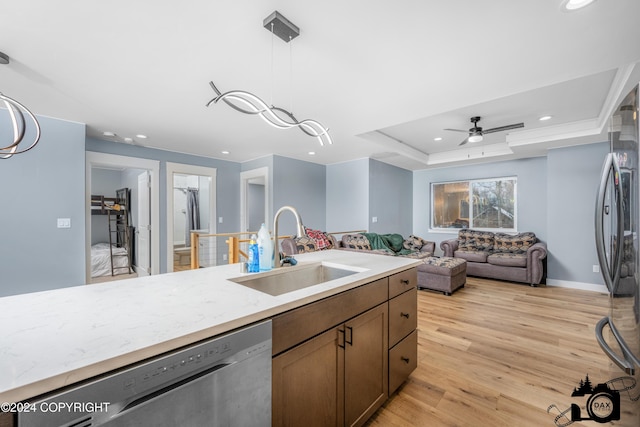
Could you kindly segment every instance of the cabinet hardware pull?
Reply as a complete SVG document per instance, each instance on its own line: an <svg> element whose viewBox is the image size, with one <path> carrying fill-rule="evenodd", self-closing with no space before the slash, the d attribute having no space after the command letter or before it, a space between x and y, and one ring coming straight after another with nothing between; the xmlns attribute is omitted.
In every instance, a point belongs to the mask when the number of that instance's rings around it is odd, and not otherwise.
<svg viewBox="0 0 640 427"><path fill-rule="evenodd" d="M408 364L410 361L410 359L405 357L401 356L401 360Z"/></svg>
<svg viewBox="0 0 640 427"><path fill-rule="evenodd" d="M347 341L346 334L345 332L345 343L349 344L349 345L353 346L353 331L352 327L348 327L347 325L346 329L349 333L349 338Z"/></svg>
<svg viewBox="0 0 640 427"><path fill-rule="evenodd" d="M409 285L410 281L407 279L402 279L400 282L405 285Z"/></svg>
<svg viewBox="0 0 640 427"><path fill-rule="evenodd" d="M401 317L406 317L404 318L408 319L410 315L409 313L405 313L401 312Z"/></svg>
<svg viewBox="0 0 640 427"><path fill-rule="evenodd" d="M345 349L345 331L341 329L338 329L338 347ZM341 339L342 337L342 341Z"/></svg>

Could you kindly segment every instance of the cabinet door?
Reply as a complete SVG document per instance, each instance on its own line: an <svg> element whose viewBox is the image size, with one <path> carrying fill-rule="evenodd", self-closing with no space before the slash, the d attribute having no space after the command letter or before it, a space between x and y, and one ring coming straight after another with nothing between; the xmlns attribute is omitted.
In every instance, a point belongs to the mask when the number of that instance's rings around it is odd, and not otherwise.
<svg viewBox="0 0 640 427"><path fill-rule="evenodd" d="M316 426L320 427L333 426L341 426L343 422L344 380L342 373L344 369L343 352L337 350L338 328L334 328L274 358L272 366L272 396L273 426Z"/></svg>
<svg viewBox="0 0 640 427"><path fill-rule="evenodd" d="M346 323L344 331L345 339L344 360L345 402L345 426L362 425L384 402L388 396L388 309L387 304L382 304L360 315Z"/></svg>

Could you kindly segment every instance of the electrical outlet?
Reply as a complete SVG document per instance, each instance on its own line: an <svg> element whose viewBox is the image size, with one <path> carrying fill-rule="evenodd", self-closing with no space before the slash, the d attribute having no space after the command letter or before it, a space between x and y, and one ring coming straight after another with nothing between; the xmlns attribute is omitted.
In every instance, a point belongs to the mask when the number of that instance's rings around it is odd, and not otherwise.
<svg viewBox="0 0 640 427"><path fill-rule="evenodd" d="M218 219L218 223L222 224L223 222L223 217L219 217Z"/></svg>
<svg viewBox="0 0 640 427"><path fill-rule="evenodd" d="M592 266L593 270L593 273L598 273L600 272L600 268L599 265L594 265Z"/></svg>
<svg viewBox="0 0 640 427"><path fill-rule="evenodd" d="M373 218L372 216L372 223L377 223L378 219L378 218L374 216Z"/></svg>
<svg viewBox="0 0 640 427"><path fill-rule="evenodd" d="M228 256L227 254L223 254L223 260L226 261L227 261L228 257Z"/></svg>

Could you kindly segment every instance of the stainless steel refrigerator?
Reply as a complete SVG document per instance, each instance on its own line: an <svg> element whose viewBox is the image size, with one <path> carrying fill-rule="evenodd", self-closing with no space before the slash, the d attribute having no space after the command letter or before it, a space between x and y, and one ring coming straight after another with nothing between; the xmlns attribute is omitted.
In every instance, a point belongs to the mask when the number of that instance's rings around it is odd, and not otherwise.
<svg viewBox="0 0 640 427"><path fill-rule="evenodd" d="M639 156L638 85L624 99L612 115L609 128L610 153L606 156L596 203L595 225L596 231L596 247L602 275L610 295L610 313L596 325L596 337L602 349L612 361L609 371L609 378L603 378L598 390L593 389L585 409L588 414L582 414L582 419L590 419L603 423L622 426L640 427L640 267L639 232L640 214Z"/></svg>

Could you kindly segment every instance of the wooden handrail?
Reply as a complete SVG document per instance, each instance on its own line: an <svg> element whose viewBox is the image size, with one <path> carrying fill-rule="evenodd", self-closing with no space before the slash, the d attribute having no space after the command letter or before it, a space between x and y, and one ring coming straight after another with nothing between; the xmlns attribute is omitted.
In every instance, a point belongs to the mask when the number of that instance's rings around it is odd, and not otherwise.
<svg viewBox="0 0 640 427"><path fill-rule="evenodd" d="M244 259L248 259L248 255L240 249L240 244L250 242L250 239L241 239L237 236L258 234L255 232L246 231L248 232L219 233L209 234L204 234L193 232L191 234L191 269L196 269L200 268L199 261L199 244L200 238L221 237L228 237L226 241L228 248L228 262L231 264L240 262L240 256L244 257ZM353 230L351 231L344 231L327 233L333 235L340 235L366 232L366 230ZM290 235L286 235L284 236L278 236L280 240L294 237Z"/></svg>

